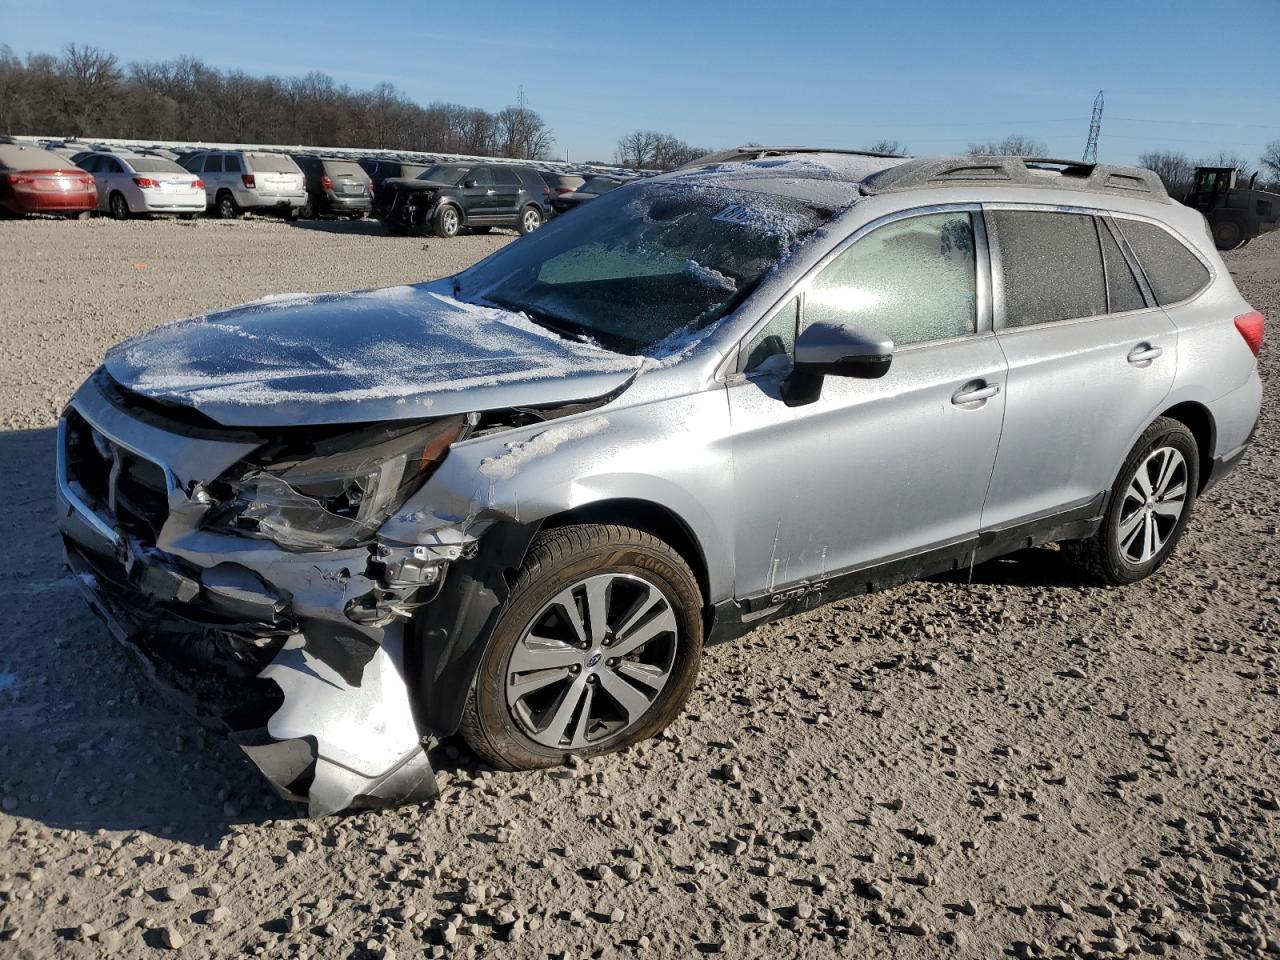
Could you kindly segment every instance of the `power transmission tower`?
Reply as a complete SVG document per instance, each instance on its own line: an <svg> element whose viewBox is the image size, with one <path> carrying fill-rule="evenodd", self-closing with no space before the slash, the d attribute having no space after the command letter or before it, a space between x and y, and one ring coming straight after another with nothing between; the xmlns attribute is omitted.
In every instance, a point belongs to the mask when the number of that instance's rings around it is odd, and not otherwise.
<svg viewBox="0 0 1280 960"><path fill-rule="evenodd" d="M1088 138L1083 157L1083 161L1087 163L1097 163L1097 148L1104 105L1103 92L1100 90L1095 98Z"/></svg>

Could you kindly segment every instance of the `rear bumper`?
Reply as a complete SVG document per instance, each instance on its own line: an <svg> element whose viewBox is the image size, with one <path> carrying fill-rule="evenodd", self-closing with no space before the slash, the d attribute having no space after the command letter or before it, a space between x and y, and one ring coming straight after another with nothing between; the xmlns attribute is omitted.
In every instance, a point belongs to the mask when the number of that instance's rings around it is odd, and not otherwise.
<svg viewBox="0 0 1280 960"><path fill-rule="evenodd" d="M149 213L183 213L204 212L207 207L205 195L201 192L198 196L190 197L168 197L161 195L153 197L144 195L142 202L136 212Z"/></svg>
<svg viewBox="0 0 1280 960"><path fill-rule="evenodd" d="M1262 386L1256 367L1244 385L1224 395L1208 405L1217 429L1216 448L1209 473L1202 487L1202 493L1231 473L1243 458L1256 434L1261 410Z"/></svg>
<svg viewBox="0 0 1280 960"><path fill-rule="evenodd" d="M248 193L246 199L240 202L240 206L250 209L274 208L278 209L301 208L306 205L307 197L305 193L291 194L281 194L261 192Z"/></svg>
<svg viewBox="0 0 1280 960"><path fill-rule="evenodd" d="M325 194L325 204L328 210L335 212L359 212L368 213L372 210L373 204L372 198L367 195L359 196L346 196L339 194Z"/></svg>
<svg viewBox="0 0 1280 960"><path fill-rule="evenodd" d="M5 205L19 213L46 213L50 212L67 213L92 211L97 208L97 192L61 192L33 193L10 193L5 199Z"/></svg>

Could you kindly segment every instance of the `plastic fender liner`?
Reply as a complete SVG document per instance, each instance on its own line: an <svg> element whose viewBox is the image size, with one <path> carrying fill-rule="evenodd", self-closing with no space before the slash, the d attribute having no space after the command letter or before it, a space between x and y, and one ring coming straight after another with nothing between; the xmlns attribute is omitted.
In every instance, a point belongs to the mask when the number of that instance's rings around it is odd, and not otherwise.
<svg viewBox="0 0 1280 960"><path fill-rule="evenodd" d="M405 677L421 733L443 738L456 732L483 653L510 592L508 572L518 569L540 527L540 521L528 525L512 522L494 524L479 540L474 556L450 563L439 595L421 610L408 629Z"/></svg>

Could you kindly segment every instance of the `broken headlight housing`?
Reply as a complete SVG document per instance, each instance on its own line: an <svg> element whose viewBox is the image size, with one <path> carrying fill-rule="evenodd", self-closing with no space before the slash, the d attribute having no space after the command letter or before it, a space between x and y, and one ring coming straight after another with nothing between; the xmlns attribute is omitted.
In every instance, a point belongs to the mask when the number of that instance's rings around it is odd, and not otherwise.
<svg viewBox="0 0 1280 960"><path fill-rule="evenodd" d="M332 550L355 547L371 539L384 522L424 483L444 458L451 444L465 437L471 425L467 417L451 417L407 428L373 427L306 444L280 443L268 445L219 481L213 492L218 503L206 524L211 529L268 539L285 549L301 551Z"/></svg>

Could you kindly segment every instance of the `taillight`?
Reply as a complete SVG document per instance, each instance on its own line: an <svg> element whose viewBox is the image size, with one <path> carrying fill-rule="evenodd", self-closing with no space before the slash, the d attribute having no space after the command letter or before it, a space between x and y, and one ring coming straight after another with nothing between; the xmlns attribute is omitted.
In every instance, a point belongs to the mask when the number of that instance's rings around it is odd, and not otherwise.
<svg viewBox="0 0 1280 960"><path fill-rule="evenodd" d="M160 182L155 179L143 177L134 177L133 182L138 186L145 189L150 188L157 188L160 186Z"/></svg>
<svg viewBox="0 0 1280 960"><path fill-rule="evenodd" d="M205 187L205 183L201 179L197 179L192 182L191 187L194 188L202 189Z"/></svg>
<svg viewBox="0 0 1280 960"><path fill-rule="evenodd" d="M252 189L256 186L255 176L252 174L242 174L242 182L244 187Z"/></svg>
<svg viewBox="0 0 1280 960"><path fill-rule="evenodd" d="M321 179L322 188L326 190L332 190L333 186L333 182L330 176L324 174Z"/></svg>
<svg viewBox="0 0 1280 960"><path fill-rule="evenodd" d="M1234 318L1234 325L1254 355L1259 355L1264 335L1265 317L1260 311L1253 311Z"/></svg>
<svg viewBox="0 0 1280 960"><path fill-rule="evenodd" d="M573 192L573 188L565 187L556 187L556 194L562 195Z"/></svg>

